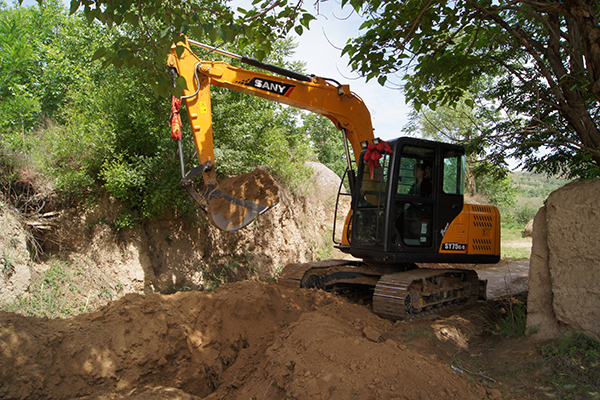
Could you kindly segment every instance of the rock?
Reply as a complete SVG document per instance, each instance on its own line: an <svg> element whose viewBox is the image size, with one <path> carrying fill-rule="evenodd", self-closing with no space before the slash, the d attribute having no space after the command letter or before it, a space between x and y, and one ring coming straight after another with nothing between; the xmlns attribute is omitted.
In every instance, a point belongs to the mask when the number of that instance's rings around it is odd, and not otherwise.
<svg viewBox="0 0 600 400"><path fill-rule="evenodd" d="M533 237L533 232L534 220L532 219L526 224L523 231L522 232L522 236L525 237Z"/></svg>
<svg viewBox="0 0 600 400"><path fill-rule="evenodd" d="M365 337L374 342L379 342L380 338L380 332L379 332L371 327L365 327L363 331Z"/></svg>

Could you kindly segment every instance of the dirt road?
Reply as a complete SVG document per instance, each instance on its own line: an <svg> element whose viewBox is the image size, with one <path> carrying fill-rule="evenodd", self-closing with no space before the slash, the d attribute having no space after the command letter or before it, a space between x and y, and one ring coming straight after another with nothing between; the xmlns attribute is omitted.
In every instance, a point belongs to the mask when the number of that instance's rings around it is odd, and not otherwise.
<svg viewBox="0 0 600 400"><path fill-rule="evenodd" d="M496 266L478 270L479 279L485 279L488 281L487 292L487 296L490 300L508 296L513 296L527 292L528 288L529 260L520 260L516 261L503 261Z"/></svg>

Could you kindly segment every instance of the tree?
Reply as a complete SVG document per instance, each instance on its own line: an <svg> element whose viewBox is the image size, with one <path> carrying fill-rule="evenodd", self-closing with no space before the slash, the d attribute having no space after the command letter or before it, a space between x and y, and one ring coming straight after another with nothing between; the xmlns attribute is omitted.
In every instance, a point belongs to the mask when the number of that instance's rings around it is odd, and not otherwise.
<svg viewBox="0 0 600 400"><path fill-rule="evenodd" d="M83 8L83 13L90 24L96 21L109 27L115 26L126 27L125 32L115 35L112 45L100 47L94 54L94 59L104 58L104 65L126 66L144 69L148 82L158 94L166 94L170 89L176 94L181 94L173 88L162 68L173 43L178 43L181 34L186 34L196 38L208 38L213 43L220 45L236 42L241 46L252 45L256 48L255 57L262 59L273 50L273 43L278 39L284 38L293 28L300 34L314 17L301 8L302 1L290 2L278 0L253 1L253 8L247 10L240 7L234 10L226 1L200 0L166 1L158 0L144 1L122 0L70 0L70 14L72 14Z"/></svg>
<svg viewBox="0 0 600 400"><path fill-rule="evenodd" d="M465 176L467 191L474 196L477 194L477 187L474 170L480 156L484 153L483 149L474 148L468 145L476 138L481 135L484 128L483 124L474 113L474 109L460 102L454 108L447 106L442 106L438 107L434 110L427 107L422 108L418 111L414 110L410 116L410 122L404 129L409 135L419 132L422 137L444 142L460 144L466 145L468 150L466 161Z"/></svg>
<svg viewBox="0 0 600 400"><path fill-rule="evenodd" d="M318 160L329 168L342 178L347 168L347 163L343 139L341 131L337 129L329 119L317 114L309 113L311 114L304 114L302 118L302 129L310 140L316 152Z"/></svg>
<svg viewBox="0 0 600 400"><path fill-rule="evenodd" d="M16 131L22 134L32 130L43 118L62 121L59 109L68 101L67 90L81 75L81 70L87 67L91 57L81 60L82 52L94 44L103 35L99 34L93 39L82 34L81 27L76 27L73 19L68 19L59 0L48 0L38 7L5 7L0 4L0 99L0 128L7 136ZM64 40L64 29L71 30L71 40Z"/></svg>
<svg viewBox="0 0 600 400"><path fill-rule="evenodd" d="M9 133L20 135L34 124L36 119L36 113L40 108L39 96L27 90L30 82L35 81L34 76L36 72L33 67L35 58L34 53L35 44L31 42L32 36L34 16L30 10L12 9L5 9L0 2L0 129L12 131Z"/></svg>
<svg viewBox="0 0 600 400"><path fill-rule="evenodd" d="M350 4L365 17L360 37L350 40L343 51L350 56L351 66L370 79L376 78L383 85L395 74L405 74L405 88L407 99L413 102L418 111L421 106L456 105L473 84L484 77L491 85L482 89L480 95L487 99L489 111L502 112L502 118L489 118L495 125L480 139L489 141L494 163L504 163L507 155L521 159L526 169L556 174L565 173L571 176L595 176L600 172L600 29L599 21L600 3L595 0L538 1L534 0L456 0L451 2L435 0L397 0L384 2L377 0L345 0L342 4Z"/></svg>
<svg viewBox="0 0 600 400"><path fill-rule="evenodd" d="M69 15L60 2L56 0L36 7L0 8L0 22L9 21L0 32L0 53L8 68L0 68L2 107L8 111L0 116L0 151L10 146L10 138L19 139L19 152L35 162L35 167L49 174L60 191L68 196L84 198L102 188L124 205L123 212L112 221L118 227L128 226L140 219L158 217L165 209L187 212L192 204L178 185L181 176L177 146L170 138L168 123L171 99L156 94L143 69L125 64L118 66L92 59L97 49L110 47L114 39L127 35L132 26L111 27L86 21L81 13ZM302 180L311 175L303 161L316 159L307 136L297 127L298 115L276 103L221 88L213 88L213 121L215 129L215 151L219 173L223 175L236 175L266 164L272 173L290 186L302 187ZM265 55L270 63L297 69L286 61L293 49L291 41L279 41L272 44L275 53ZM184 124L184 152L187 171L198 163L188 123ZM8 134L13 128L7 115L27 115L30 123L13 135ZM19 94L33 95L37 108L21 106ZM229 47L234 53L240 50Z"/></svg>
<svg viewBox="0 0 600 400"><path fill-rule="evenodd" d="M486 142L479 139L485 134L487 120L483 119L478 111L481 110L481 106L475 107L468 106L464 103L479 104L478 99L474 96L468 96L469 101L462 100L453 107L445 106L440 106L433 110L428 107L424 107L419 111L414 110L411 114L409 124L403 129L410 133L419 132L422 137L429 138L440 141L465 145L467 154L466 159L465 177L467 192L476 198L478 194L484 195L487 201L498 206L504 215L509 215L509 209L514 205L516 192L511 183L507 167L492 164L486 160L486 147L481 145ZM477 146L472 145L477 142Z"/></svg>

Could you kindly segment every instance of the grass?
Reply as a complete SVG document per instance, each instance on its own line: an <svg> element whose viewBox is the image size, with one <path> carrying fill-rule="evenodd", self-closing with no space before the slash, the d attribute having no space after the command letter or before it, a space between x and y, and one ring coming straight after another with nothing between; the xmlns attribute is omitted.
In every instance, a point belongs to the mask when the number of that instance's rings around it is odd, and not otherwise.
<svg viewBox="0 0 600 400"><path fill-rule="evenodd" d="M15 302L7 306L5 311L11 312L15 312L34 317L63 318L71 316L76 314L77 305L71 304L64 300L66 288L68 291L68 284L69 276L62 265L54 265L45 272L41 280L30 285L28 292L19 296Z"/></svg>
<svg viewBox="0 0 600 400"><path fill-rule="evenodd" d="M503 224L501 228L501 243L516 242L531 243L531 238L523 238L521 233L524 228L521 224ZM501 245L501 257L504 259L516 260L529 259L530 257L531 251L529 247L512 247Z"/></svg>
<svg viewBox="0 0 600 400"><path fill-rule="evenodd" d="M510 241L519 240L523 239L522 233L524 226L520 224L510 223L512 224L502 224L501 229L501 235L502 241Z"/></svg>
<svg viewBox="0 0 600 400"><path fill-rule="evenodd" d="M13 275L15 271L15 267L12 261L3 253L2 252L2 256L0 258L0 273L1 273L0 277L1 277L7 280Z"/></svg>
<svg viewBox="0 0 600 400"><path fill-rule="evenodd" d="M403 340L404 342L408 342L413 339L421 335L422 334L430 338L431 339L432 337L430 333L424 328L417 328L410 331L403 333L402 332Z"/></svg>
<svg viewBox="0 0 600 400"><path fill-rule="evenodd" d="M529 259L532 251L528 248L519 248L505 247L501 247L501 258L505 259L514 260L520 260Z"/></svg>
<svg viewBox="0 0 600 400"><path fill-rule="evenodd" d="M567 399L600 399L600 341L586 336L580 333L571 333L557 340L542 346L540 350L548 366L547 371L542 378L547 390L554 393L556 398Z"/></svg>
<svg viewBox="0 0 600 400"><path fill-rule="evenodd" d="M500 316L494 330L494 333L507 338L516 337L521 337L525 335L527 320L527 311L526 298L512 297L506 300L506 302L498 311Z"/></svg>
<svg viewBox="0 0 600 400"><path fill-rule="evenodd" d="M100 278L96 280L103 281L97 287L89 282L95 280L86 273L85 268L69 261L56 258L50 262L50 267L40 276L34 277L27 291L19 296L13 303L1 306L2 311L17 313L34 317L65 318L92 311L97 308L108 303L123 293L124 289L122 283L112 284Z"/></svg>

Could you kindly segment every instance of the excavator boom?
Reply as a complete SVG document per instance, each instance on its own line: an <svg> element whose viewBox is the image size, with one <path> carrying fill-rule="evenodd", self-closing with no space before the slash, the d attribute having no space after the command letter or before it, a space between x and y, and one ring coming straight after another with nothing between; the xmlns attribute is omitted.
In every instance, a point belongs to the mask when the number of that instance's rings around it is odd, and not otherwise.
<svg viewBox="0 0 600 400"><path fill-rule="evenodd" d="M369 111L360 98L351 92L348 85L342 85L316 76L310 77L252 59L236 55L185 38L173 46L167 63L176 76L181 76L185 78L188 87L182 90L195 145L200 163L192 177L201 173L207 190L202 196L193 193L190 179L184 179L184 185L200 206L211 214L213 223L223 230L237 230L246 225L277 202L277 196L274 190L263 190L260 197L253 196L247 197L248 193L234 194L225 190L223 183L217 183L215 167L210 91L211 85L245 93L320 114L330 119L337 128L343 131L345 140L349 141L354 152L353 158L358 161L361 151L361 142L370 143L373 139L373 130ZM250 64L285 76L276 76L232 66L226 62L201 60L191 49L191 45L218 52ZM259 183L265 188L276 188L275 184L262 174L258 180L254 174L246 176L250 183L245 186L254 188Z"/></svg>

